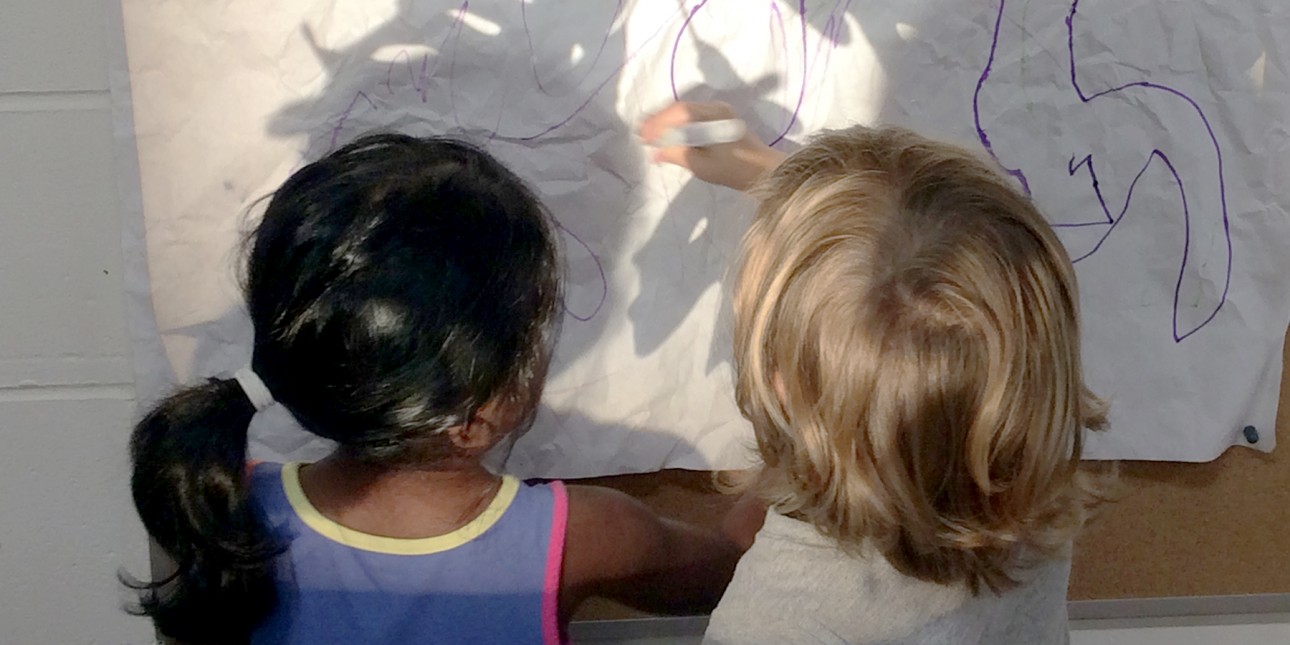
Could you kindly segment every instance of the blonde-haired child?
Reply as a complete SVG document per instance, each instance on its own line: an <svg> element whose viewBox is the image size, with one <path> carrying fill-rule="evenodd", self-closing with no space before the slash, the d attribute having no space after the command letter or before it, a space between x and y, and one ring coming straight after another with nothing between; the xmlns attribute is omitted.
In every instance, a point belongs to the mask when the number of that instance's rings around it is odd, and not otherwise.
<svg viewBox="0 0 1290 645"><path fill-rule="evenodd" d="M1059 643L1068 640L1065 606L1070 544L1098 490L1078 469L1082 430L1104 425L1104 407L1084 386L1081 369L1076 279L1070 260L1035 205L978 157L903 129L855 127L821 134L787 158L751 136L731 145L657 149L656 160L684 165L702 179L755 193L761 204L745 238L733 286L737 402L752 423L763 464L755 488L773 507L711 620L705 643ZM647 143L677 124L734 117L724 104L676 103L644 122L640 133Z"/></svg>

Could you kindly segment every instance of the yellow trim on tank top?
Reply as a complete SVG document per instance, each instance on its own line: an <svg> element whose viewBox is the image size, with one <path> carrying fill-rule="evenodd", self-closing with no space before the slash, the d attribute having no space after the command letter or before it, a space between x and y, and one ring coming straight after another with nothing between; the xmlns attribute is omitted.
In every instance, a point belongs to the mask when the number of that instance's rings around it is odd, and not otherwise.
<svg viewBox="0 0 1290 645"><path fill-rule="evenodd" d="M292 462L283 465L281 472L282 484L288 501L295 513L308 527L326 538L349 547L373 552L397 555L426 555L446 551L467 543L482 534L494 525L514 501L519 488L519 480L510 476L504 476L498 491L491 502L479 515L463 526L447 534L424 538L397 538L375 535L348 528L327 518L312 505L301 487L299 478L300 462Z"/></svg>

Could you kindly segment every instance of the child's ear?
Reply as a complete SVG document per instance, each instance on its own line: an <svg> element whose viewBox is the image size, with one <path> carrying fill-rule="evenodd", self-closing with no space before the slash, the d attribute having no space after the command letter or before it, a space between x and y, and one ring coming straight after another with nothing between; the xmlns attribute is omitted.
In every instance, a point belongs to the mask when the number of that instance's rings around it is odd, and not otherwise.
<svg viewBox="0 0 1290 645"><path fill-rule="evenodd" d="M471 455L482 454L498 442L508 432L503 406L496 401L490 401L478 410L464 423L448 428L447 432L452 443L459 451Z"/></svg>

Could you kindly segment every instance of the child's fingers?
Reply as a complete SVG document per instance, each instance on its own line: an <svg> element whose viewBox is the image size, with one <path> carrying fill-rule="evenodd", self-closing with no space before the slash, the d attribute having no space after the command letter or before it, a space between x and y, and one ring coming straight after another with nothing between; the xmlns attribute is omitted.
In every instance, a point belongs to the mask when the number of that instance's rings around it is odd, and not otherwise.
<svg viewBox="0 0 1290 645"><path fill-rule="evenodd" d="M690 167L688 161L689 154L692 150L683 146L671 146L664 148L657 148L652 151L651 156L652 160L657 163L669 163L688 168Z"/></svg>
<svg viewBox="0 0 1290 645"><path fill-rule="evenodd" d="M662 110L646 118L640 125L639 134L645 143L651 144L668 129L692 122L691 109L691 104L684 102L674 102Z"/></svg>
<svg viewBox="0 0 1290 645"><path fill-rule="evenodd" d="M677 101L642 121L638 132L645 144L651 144L668 129L696 122L733 118L737 115L730 106L721 102L695 102Z"/></svg>

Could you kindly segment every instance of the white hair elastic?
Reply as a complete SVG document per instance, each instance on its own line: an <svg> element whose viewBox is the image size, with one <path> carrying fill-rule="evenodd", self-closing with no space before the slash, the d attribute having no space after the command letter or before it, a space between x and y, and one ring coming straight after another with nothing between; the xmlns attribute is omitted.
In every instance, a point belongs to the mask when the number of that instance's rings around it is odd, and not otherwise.
<svg viewBox="0 0 1290 645"><path fill-rule="evenodd" d="M235 372L234 377L258 413L277 403L269 390L262 380L249 366Z"/></svg>

